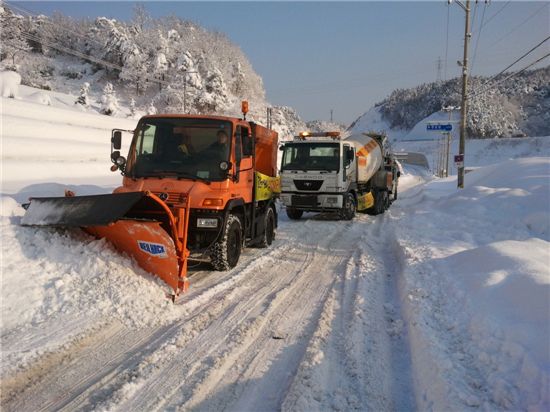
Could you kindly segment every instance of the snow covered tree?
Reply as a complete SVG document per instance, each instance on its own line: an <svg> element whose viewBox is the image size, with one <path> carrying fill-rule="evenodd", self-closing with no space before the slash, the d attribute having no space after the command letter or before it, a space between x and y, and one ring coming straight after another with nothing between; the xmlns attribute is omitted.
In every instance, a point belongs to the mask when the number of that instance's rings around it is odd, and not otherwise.
<svg viewBox="0 0 550 412"><path fill-rule="evenodd" d="M103 90L103 95L101 99L101 113L108 115L113 115L119 110L118 101L112 83L107 83Z"/></svg>
<svg viewBox="0 0 550 412"><path fill-rule="evenodd" d="M164 53L160 52L156 57L155 59L154 66L154 77L160 80L163 81L165 80L165 76L168 69L168 62ZM159 87L159 92L162 88L162 83L160 82L158 83Z"/></svg>
<svg viewBox="0 0 550 412"><path fill-rule="evenodd" d="M132 52L124 56L124 64L119 74L119 79L128 82L133 87L135 87L136 95L140 95L146 88L146 80L148 75L147 70L146 57L136 46Z"/></svg>
<svg viewBox="0 0 550 412"><path fill-rule="evenodd" d="M27 42L23 35L24 31L24 20L22 16L15 15L8 9L0 5L0 27L2 28L0 31L0 44L1 42L0 56L2 60L6 58L11 60L11 67L7 67L12 70L16 70L16 57L31 50L31 48Z"/></svg>
<svg viewBox="0 0 550 412"><path fill-rule="evenodd" d="M233 65L233 76L232 90L233 94L238 97L244 97L245 90L246 86L246 78L244 72L243 72L241 63L238 62Z"/></svg>
<svg viewBox="0 0 550 412"><path fill-rule="evenodd" d="M130 112L129 117L131 118L135 118L136 114L136 103L134 98L131 98L130 105Z"/></svg>
<svg viewBox="0 0 550 412"><path fill-rule="evenodd" d="M196 102L195 103L200 113L213 113L224 110L229 102L227 89L220 70L215 69L207 74L204 87Z"/></svg>
<svg viewBox="0 0 550 412"><path fill-rule="evenodd" d="M88 107L89 105L89 96L90 84L86 81L81 87L79 96L75 102L75 104L78 104L84 107Z"/></svg>
<svg viewBox="0 0 550 412"><path fill-rule="evenodd" d="M157 110L155 106L153 100L148 107L147 110L147 114L149 115L153 115L157 114Z"/></svg>

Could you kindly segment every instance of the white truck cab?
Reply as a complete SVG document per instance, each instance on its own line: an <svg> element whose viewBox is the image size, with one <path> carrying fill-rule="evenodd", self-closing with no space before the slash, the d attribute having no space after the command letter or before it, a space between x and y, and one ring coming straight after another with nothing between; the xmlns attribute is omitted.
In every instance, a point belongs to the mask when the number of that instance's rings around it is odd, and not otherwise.
<svg viewBox="0 0 550 412"><path fill-rule="evenodd" d="M368 138L366 144L347 139L341 140L339 132L310 133L302 131L293 141L285 143L281 148L283 152L280 171L281 181L281 200L286 209L287 215L292 219L299 219L305 211L318 212L338 212L342 218L350 220L355 216L356 210L364 210L374 207L374 188L387 190L387 174L384 167L383 156L383 145L372 137ZM377 186L373 180L376 175L380 181ZM379 174L382 169L383 177Z"/></svg>

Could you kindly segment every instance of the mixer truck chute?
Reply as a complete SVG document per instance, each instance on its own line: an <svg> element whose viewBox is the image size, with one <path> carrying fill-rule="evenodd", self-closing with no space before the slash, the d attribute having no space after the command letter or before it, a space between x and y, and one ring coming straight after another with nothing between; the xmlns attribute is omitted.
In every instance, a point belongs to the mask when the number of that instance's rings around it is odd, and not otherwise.
<svg viewBox="0 0 550 412"><path fill-rule="evenodd" d="M302 132L291 142L285 143L281 148L283 152L281 167L281 199L286 208L287 215L292 219L299 219L304 212L336 212L344 219L351 220L357 211L375 214L383 213L397 196L397 184L399 173L395 159L385 146L385 136L373 133L358 135L342 140L337 132L312 133Z"/></svg>
<svg viewBox="0 0 550 412"><path fill-rule="evenodd" d="M22 225L33 226L81 227L90 234L110 240L118 249L134 257L143 268L163 279L173 290L173 297L188 288L187 263L188 258L209 259L215 270L226 270L235 266L239 259L242 246L251 245L266 247L273 241L277 224L276 197L279 191L279 180L277 176L277 133L245 119L216 116L200 116L167 114L142 117L135 128L127 159L120 155L121 141L121 130L114 130L111 139L112 171L121 170L124 182L113 194L32 199L22 220Z"/></svg>

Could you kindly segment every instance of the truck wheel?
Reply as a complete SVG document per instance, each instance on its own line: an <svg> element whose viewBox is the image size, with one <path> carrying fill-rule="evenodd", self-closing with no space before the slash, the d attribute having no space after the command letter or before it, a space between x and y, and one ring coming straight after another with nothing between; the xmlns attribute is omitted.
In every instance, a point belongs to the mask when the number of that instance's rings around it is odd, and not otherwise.
<svg viewBox="0 0 550 412"><path fill-rule="evenodd" d="M265 229L261 240L258 246L261 248L265 248L271 245L273 240L275 239L275 215L272 208L269 207L265 215Z"/></svg>
<svg viewBox="0 0 550 412"><path fill-rule="evenodd" d="M368 208L368 213L372 215L376 215L384 213L386 209L386 205L388 201L388 194L386 190L380 190L374 192L374 206L369 209Z"/></svg>
<svg viewBox="0 0 550 412"><path fill-rule="evenodd" d="M303 214L303 212L302 210L298 210L293 208L288 208L287 206L286 211L286 213L289 218L293 220L297 220L301 218Z"/></svg>
<svg viewBox="0 0 550 412"><path fill-rule="evenodd" d="M355 217L356 211L356 207L355 200L352 194L350 193L349 193L345 195L344 200L344 204L342 209L340 213L341 214L341 218L345 220L351 220Z"/></svg>
<svg viewBox="0 0 550 412"><path fill-rule="evenodd" d="M234 215L229 215L221 238L214 244L210 255L211 259L211 263L215 270L222 271L228 270L236 266L240 257L242 245L242 228L241 223L238 217Z"/></svg>

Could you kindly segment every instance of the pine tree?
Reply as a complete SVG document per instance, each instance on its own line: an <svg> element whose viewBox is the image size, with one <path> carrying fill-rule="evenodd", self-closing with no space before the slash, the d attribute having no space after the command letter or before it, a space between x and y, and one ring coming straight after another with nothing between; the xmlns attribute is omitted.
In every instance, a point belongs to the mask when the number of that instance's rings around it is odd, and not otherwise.
<svg viewBox="0 0 550 412"><path fill-rule="evenodd" d="M101 107L101 113L108 115L113 115L119 110L118 101L114 89L111 83L107 83L103 90L103 95L101 99L102 106Z"/></svg>
<svg viewBox="0 0 550 412"><path fill-rule="evenodd" d="M87 81L81 87L79 96L75 102L75 104L78 104L84 107L89 107L89 93L90 85Z"/></svg>
<svg viewBox="0 0 550 412"><path fill-rule="evenodd" d="M130 116L128 117L135 118L136 114L136 103L134 98L131 98L130 105Z"/></svg>
<svg viewBox="0 0 550 412"><path fill-rule="evenodd" d="M157 114L157 110L155 106L154 107L154 102L152 101L149 106L147 110L147 114L149 115L153 115Z"/></svg>

